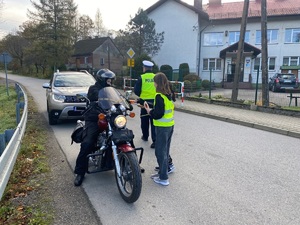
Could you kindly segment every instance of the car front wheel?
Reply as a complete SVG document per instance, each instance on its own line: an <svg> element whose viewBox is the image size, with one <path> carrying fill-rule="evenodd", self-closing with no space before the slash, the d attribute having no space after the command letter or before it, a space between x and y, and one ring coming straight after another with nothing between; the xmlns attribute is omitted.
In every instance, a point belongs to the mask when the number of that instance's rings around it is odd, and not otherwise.
<svg viewBox="0 0 300 225"><path fill-rule="evenodd" d="M59 122L58 121L55 117L54 119L50 112L48 112L48 115L49 125L55 125Z"/></svg>
<svg viewBox="0 0 300 225"><path fill-rule="evenodd" d="M48 104L47 105L47 109L48 117L49 125L56 125L58 123L58 119L55 118L51 115Z"/></svg>

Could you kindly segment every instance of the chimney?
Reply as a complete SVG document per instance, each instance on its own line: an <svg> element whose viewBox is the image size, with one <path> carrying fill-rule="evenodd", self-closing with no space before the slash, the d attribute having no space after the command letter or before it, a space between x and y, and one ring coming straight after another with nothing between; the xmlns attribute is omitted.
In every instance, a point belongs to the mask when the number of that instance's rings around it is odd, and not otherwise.
<svg viewBox="0 0 300 225"><path fill-rule="evenodd" d="M221 5L222 1L223 0L209 0L209 5Z"/></svg>
<svg viewBox="0 0 300 225"><path fill-rule="evenodd" d="M202 10L202 0L194 0L194 7L199 10Z"/></svg>

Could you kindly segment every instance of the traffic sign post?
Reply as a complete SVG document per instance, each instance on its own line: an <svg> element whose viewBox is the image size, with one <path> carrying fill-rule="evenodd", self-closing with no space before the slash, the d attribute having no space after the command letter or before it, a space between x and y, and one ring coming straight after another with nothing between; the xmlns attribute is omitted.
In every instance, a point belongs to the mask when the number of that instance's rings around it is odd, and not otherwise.
<svg viewBox="0 0 300 225"><path fill-rule="evenodd" d="M12 57L8 54L9 53L3 52L0 61L4 63L5 68L6 80L6 85L7 95L9 96L8 82L7 71L7 64L11 62L12 61Z"/></svg>
<svg viewBox="0 0 300 225"><path fill-rule="evenodd" d="M131 47L127 52L127 53L130 58L131 59L128 59L127 63L130 68L130 89L132 86L132 82L131 84L132 78L132 67L134 67L134 59L131 58L135 55L135 53Z"/></svg>

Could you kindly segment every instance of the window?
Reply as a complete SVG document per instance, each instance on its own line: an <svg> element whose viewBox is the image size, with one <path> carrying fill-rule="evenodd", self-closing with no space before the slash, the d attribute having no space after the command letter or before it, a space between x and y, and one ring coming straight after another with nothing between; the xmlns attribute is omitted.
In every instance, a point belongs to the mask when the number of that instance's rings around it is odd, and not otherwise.
<svg viewBox="0 0 300 225"><path fill-rule="evenodd" d="M223 32L216 32L214 33L204 33L204 46L211 46L222 45L223 43Z"/></svg>
<svg viewBox="0 0 300 225"><path fill-rule="evenodd" d="M273 71L271 70L275 70L275 62L276 58L274 57L269 57L268 60L268 70ZM262 69L261 66L261 58L255 58L254 65L254 70L259 70L257 69L261 70Z"/></svg>
<svg viewBox="0 0 300 225"><path fill-rule="evenodd" d="M102 67L105 63L105 62L104 58L101 58L100 61L100 65L102 65Z"/></svg>
<svg viewBox="0 0 300 225"><path fill-rule="evenodd" d="M272 58L268 58L268 70L275 70L275 59L273 56Z"/></svg>
<svg viewBox="0 0 300 225"><path fill-rule="evenodd" d="M207 59L203 59L203 70L221 70L221 59L211 58Z"/></svg>
<svg viewBox="0 0 300 225"><path fill-rule="evenodd" d="M271 29L269 30L268 28L267 33L267 43L270 44L278 43L278 30L276 29ZM261 44L261 30L257 30L256 33L256 44Z"/></svg>
<svg viewBox="0 0 300 225"><path fill-rule="evenodd" d="M286 29L285 32L285 43L299 43L300 41L300 28L295 28L297 29Z"/></svg>
<svg viewBox="0 0 300 225"><path fill-rule="evenodd" d="M284 57L283 60L283 65L286 66L296 66L300 65L300 57Z"/></svg>
<svg viewBox="0 0 300 225"><path fill-rule="evenodd" d="M255 58L254 66L254 70L256 70L257 72L258 69L261 70L260 59L262 58Z"/></svg>
<svg viewBox="0 0 300 225"><path fill-rule="evenodd" d="M229 33L229 43L230 45L235 43L239 41L240 36L240 32L238 31L232 31L230 32ZM248 42L249 44L250 36L250 31L246 31L245 36L245 42Z"/></svg>
<svg viewBox="0 0 300 225"><path fill-rule="evenodd" d="M88 64L88 57L84 57L84 64Z"/></svg>

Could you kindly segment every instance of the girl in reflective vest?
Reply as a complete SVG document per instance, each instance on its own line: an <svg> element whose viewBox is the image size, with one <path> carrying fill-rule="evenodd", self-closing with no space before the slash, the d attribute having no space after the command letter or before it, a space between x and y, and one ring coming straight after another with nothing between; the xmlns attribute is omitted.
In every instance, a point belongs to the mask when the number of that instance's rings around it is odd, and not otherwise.
<svg viewBox="0 0 300 225"><path fill-rule="evenodd" d="M165 186L169 185L168 171L170 148L171 141L174 129L174 105L172 101L172 93L170 87L169 82L165 74L160 72L155 75L154 80L154 84L156 88L156 93L154 101L154 105L153 109L150 109L148 104L145 101L144 106L146 110L153 119L154 124L156 132L156 136L155 153L159 167L158 173L151 176L154 182Z"/></svg>

